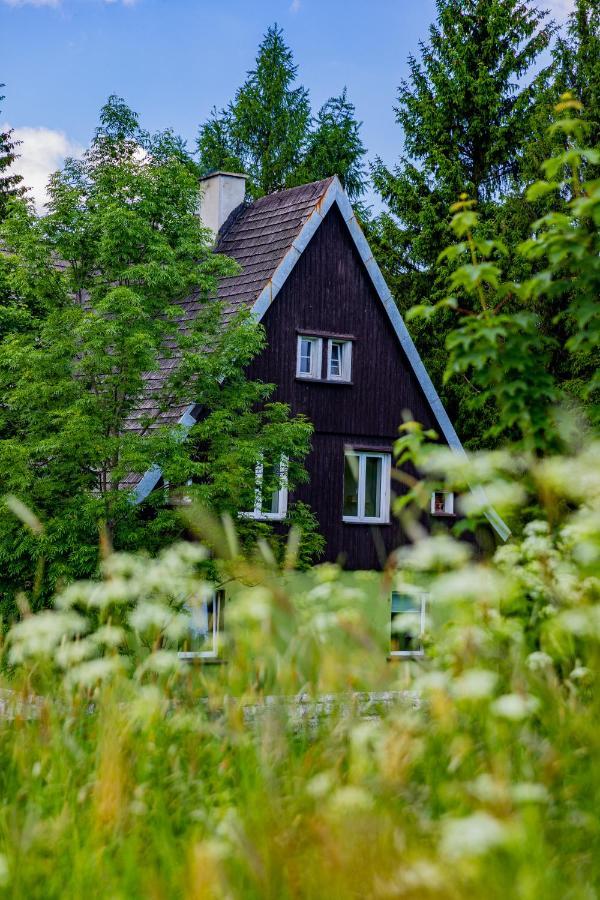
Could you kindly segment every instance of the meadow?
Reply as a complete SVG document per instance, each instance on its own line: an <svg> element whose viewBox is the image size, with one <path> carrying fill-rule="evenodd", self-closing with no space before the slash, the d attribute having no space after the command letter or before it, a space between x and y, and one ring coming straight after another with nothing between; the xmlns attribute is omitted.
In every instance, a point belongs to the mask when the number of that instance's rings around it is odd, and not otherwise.
<svg viewBox="0 0 600 900"><path fill-rule="evenodd" d="M504 514L522 522L518 533L490 559L472 557L468 545L446 534L420 537L401 551L387 577L404 591L427 590L429 597L425 658L390 664L385 651L389 636L369 611L373 598L368 575L342 576L337 566L318 566L291 592L293 581L261 558L231 557L226 565L241 585L227 607L220 665L192 664L177 656L189 624L181 597L213 591L201 574L206 554L201 543L175 545L155 558L116 554L105 557L102 581L73 583L56 596L53 610L30 612L23 597L22 618L5 637L0 726L0 890L3 897L375 898L593 898L600 888L598 795L600 786L600 713L597 682L600 629L600 473L598 444L540 461L511 452L474 456L469 467ZM466 465L437 450L424 466L444 473L458 491ZM299 703L269 701L301 695L316 701L328 696L328 711L301 716ZM395 691L389 704L358 703L355 691Z"/></svg>

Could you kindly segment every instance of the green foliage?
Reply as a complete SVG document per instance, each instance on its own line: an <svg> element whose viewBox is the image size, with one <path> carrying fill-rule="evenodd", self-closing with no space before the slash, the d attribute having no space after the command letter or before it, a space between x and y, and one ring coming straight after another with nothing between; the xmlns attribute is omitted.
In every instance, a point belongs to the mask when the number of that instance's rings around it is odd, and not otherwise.
<svg viewBox="0 0 600 900"><path fill-rule="evenodd" d="M465 491L468 480L508 513L520 535L485 562L472 556L468 545L447 535L420 536L398 552L387 588L429 593L424 659L391 664L384 659L391 634L372 626L367 579L356 574L350 586L335 566L323 566L293 588L270 568L239 559L237 572L254 586L240 587L225 609L224 666L189 665L177 657L176 648L185 645L188 621L182 598L200 599L213 589L205 574L206 555L199 545L180 544L151 559L113 553L104 561L101 581L75 583L57 595L54 609L23 617L5 642L0 757L3 810L0 831L0 889L8 896L66 898L83 896L298 897L505 898L511 896L586 899L600 890L597 796L600 786L597 676L599 659L600 494L598 445L541 460L513 453L479 454L468 462L440 447L424 445L413 427L404 449L427 475L426 494L440 479L463 494L464 509L475 518L481 511L480 495ZM351 691L367 687L380 692L369 698Z"/></svg>
<svg viewBox="0 0 600 900"><path fill-rule="evenodd" d="M594 0L576 0L574 9L570 16L566 35L561 35L554 50L554 55L556 70L556 83L560 92L571 91L581 102L586 112L586 117L589 126L588 141L593 146L600 145L600 9Z"/></svg>
<svg viewBox="0 0 600 900"><path fill-rule="evenodd" d="M410 78L399 86L396 118L404 133L404 155L392 170L378 158L373 167L373 182L388 208L368 230L379 263L402 313L419 304L437 304L445 295L450 263L438 264L439 255L453 238L448 210L462 192L477 200L483 234L498 236L513 246L527 235L528 221L523 215L520 203L509 200L505 195L522 190L524 182L522 169L531 135L543 134L552 106L545 93L551 72L546 68L531 76L542 52L548 48L554 29L535 6L516 0L437 0L437 22L430 27L428 43L421 43L419 58L409 58ZM475 391L466 381L442 384L446 360L444 341L454 322L449 311L439 317L434 331L424 323L414 322L410 328L424 361L456 426L470 446L479 446L492 422L472 414L471 400Z"/></svg>
<svg viewBox="0 0 600 900"><path fill-rule="evenodd" d="M11 197L23 196L26 189L22 184L22 176L9 170L17 157L17 149L20 142L13 139L13 128L0 133L0 221L5 217L7 203ZM0 103L5 99L4 95L0 95ZM5 85L0 84L0 89Z"/></svg>
<svg viewBox="0 0 600 900"><path fill-rule="evenodd" d="M517 252L526 260L532 274L520 282L505 280L502 268L510 254L503 242L482 235L474 201L464 198L453 206L452 228L459 241L442 252L440 260L449 262L453 268L448 281L451 294L436 304L416 306L409 315L430 321L437 313L453 310L460 315L460 324L446 335L448 354L444 379L464 375L474 390L468 401L472 409L487 411L485 418L492 422L486 436L496 440L520 440L527 448L541 450L557 445L555 405L569 396L584 404L592 421L599 419L597 402L600 374L597 350L600 344L599 263L599 181L582 181L582 175L600 160L600 151L583 146L587 124L579 118L580 104L567 94L556 109L561 118L552 125L552 133L563 135L564 149L542 165L546 179L532 184L527 192L527 200L535 203L541 196L558 207L532 223L529 230L534 235L520 245ZM573 362L566 360L565 369L578 372L578 380L556 385L551 363L552 342L541 327L545 304L550 310L558 304L560 325L565 338L560 352L570 354Z"/></svg>
<svg viewBox="0 0 600 900"><path fill-rule="evenodd" d="M201 126L198 142L201 172L206 173L217 170L244 172L249 176L248 190L255 198L273 191L338 174L353 200L364 192L366 182L362 162L366 153L360 137L360 123L356 120L354 105L348 100L345 88L340 96L328 99L312 123L308 91L302 85L296 85L298 67L294 64L292 52L285 43L282 30L275 25L269 28L260 45L255 65L227 108L219 113L214 108L207 122Z"/></svg>
<svg viewBox="0 0 600 900"><path fill-rule="evenodd" d="M4 493L13 494L29 506L44 525L36 534L27 531L4 504L0 513L0 588L8 614L16 588L35 589L38 604L48 599L50 589L65 579L92 575L97 568L99 533L117 548L155 550L184 528L169 495L190 479L203 479L202 498L213 510L237 512L241 484L253 491L254 469L266 439L272 452L290 457L290 485L302 475L301 461L309 448L311 426L302 418L290 420L287 408L267 404L272 387L248 381L242 373L264 344L264 331L242 315L225 328L214 296L218 277L235 272L235 263L212 252L211 239L197 219L198 180L182 153L180 142L169 132L149 136L139 128L136 115L114 96L103 109L93 143L81 161L69 160L51 179L48 215L38 220L23 204L15 206L2 231L9 252L0 259L0 281L8 296L0 315L3 331L0 352L0 480ZM134 503L131 488L139 476L159 465L170 488L159 489L142 508ZM190 434L164 416L174 409L176 423L190 403L206 409L206 421ZM182 301L194 295L196 315L183 323Z"/></svg>

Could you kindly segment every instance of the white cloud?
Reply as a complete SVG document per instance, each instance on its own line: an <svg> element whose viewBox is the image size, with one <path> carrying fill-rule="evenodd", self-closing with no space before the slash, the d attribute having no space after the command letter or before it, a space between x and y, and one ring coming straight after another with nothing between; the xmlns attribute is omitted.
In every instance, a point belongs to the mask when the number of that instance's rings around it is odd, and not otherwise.
<svg viewBox="0 0 600 900"><path fill-rule="evenodd" d="M299 12L301 7L301 0L292 0L289 10L292 14L295 14Z"/></svg>
<svg viewBox="0 0 600 900"><path fill-rule="evenodd" d="M24 184L31 189L29 195L33 198L37 211L41 213L47 198L46 188L49 176L61 166L67 156L81 156L83 148L71 140L62 132L42 127L24 127L14 129L13 138L23 142L16 150L20 155L11 168L23 176ZM0 130L11 127L7 124L0 126Z"/></svg>
<svg viewBox="0 0 600 900"><path fill-rule="evenodd" d="M575 0L546 0L546 2L542 4L543 7L547 7L553 17L560 21L565 20L575 7Z"/></svg>

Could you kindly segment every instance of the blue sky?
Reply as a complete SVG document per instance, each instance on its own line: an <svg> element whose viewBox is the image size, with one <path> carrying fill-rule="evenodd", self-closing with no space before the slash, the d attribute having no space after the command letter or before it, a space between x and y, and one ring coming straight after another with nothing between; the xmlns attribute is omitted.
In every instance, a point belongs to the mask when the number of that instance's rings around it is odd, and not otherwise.
<svg viewBox="0 0 600 900"><path fill-rule="evenodd" d="M0 82L6 82L0 120L11 124L23 140L21 167L39 198L47 173L60 164L65 153L80 152L92 136L100 107L110 93L120 94L139 113L143 126L152 130L171 126L193 146L199 123L205 119L213 105L222 106L230 99L254 61L258 44L266 28L276 21L283 27L299 67L299 78L309 90L315 108L346 85L364 126L363 137L371 159L378 154L391 163L401 151L401 131L394 121L393 107L397 86L406 73L408 54L418 51L418 41L425 38L435 10L434 0L267 0L0 0ZM546 0L557 18L563 18L573 0Z"/></svg>

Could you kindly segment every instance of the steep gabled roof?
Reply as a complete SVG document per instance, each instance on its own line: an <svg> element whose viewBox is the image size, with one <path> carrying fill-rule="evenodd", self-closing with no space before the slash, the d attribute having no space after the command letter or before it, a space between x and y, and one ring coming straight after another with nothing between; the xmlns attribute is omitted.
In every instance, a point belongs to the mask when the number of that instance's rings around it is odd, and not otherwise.
<svg viewBox="0 0 600 900"><path fill-rule="evenodd" d="M242 267L240 274L221 280L217 297L223 302L225 319L229 319L244 307L251 309L256 320L260 321L276 298L300 256L333 204L337 204L378 295L449 447L459 455L467 455L432 383L357 220L347 196L338 178L334 176L328 179L271 194L235 210L221 229L215 250L233 257ZM157 484L162 474L156 466L142 478L135 490L137 501L143 500ZM187 407L171 411L167 421L190 427L194 424L192 403ZM511 532L491 506L486 514L489 522L502 539L506 540ZM183 305L185 321L191 319L199 307L198 296L189 298ZM151 377L161 378L160 372Z"/></svg>

